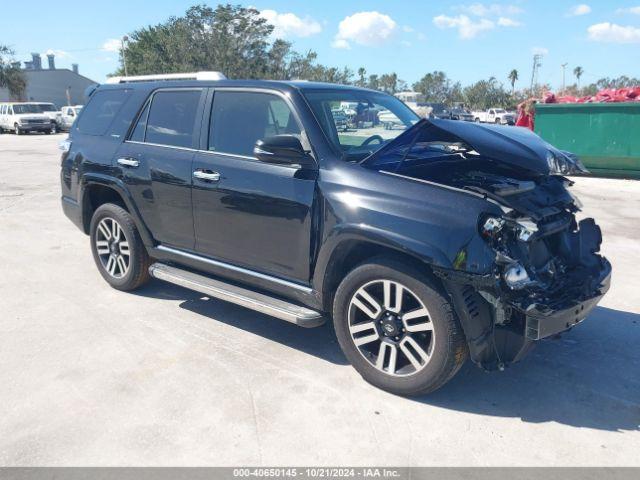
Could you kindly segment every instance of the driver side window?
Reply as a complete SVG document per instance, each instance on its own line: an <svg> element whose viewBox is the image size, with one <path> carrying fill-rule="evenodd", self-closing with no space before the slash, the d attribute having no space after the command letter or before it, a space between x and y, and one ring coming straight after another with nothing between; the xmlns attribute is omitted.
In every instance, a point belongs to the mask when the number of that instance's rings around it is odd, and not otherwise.
<svg viewBox="0 0 640 480"><path fill-rule="evenodd" d="M208 149L214 151L242 156L253 157L253 150L256 142L270 136L287 134L301 136L301 129L293 113L286 102L278 96L270 93L217 90L214 94L208 144Z"/></svg>

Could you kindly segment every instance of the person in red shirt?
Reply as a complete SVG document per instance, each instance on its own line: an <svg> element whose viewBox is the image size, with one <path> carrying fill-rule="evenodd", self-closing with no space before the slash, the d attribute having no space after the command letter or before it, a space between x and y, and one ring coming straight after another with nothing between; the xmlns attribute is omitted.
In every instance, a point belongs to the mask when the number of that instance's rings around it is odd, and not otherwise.
<svg viewBox="0 0 640 480"><path fill-rule="evenodd" d="M524 127L529 129L532 131L534 130L534 126L535 106L536 100L531 99L526 101L525 101L518 105L518 117L516 122L516 126Z"/></svg>

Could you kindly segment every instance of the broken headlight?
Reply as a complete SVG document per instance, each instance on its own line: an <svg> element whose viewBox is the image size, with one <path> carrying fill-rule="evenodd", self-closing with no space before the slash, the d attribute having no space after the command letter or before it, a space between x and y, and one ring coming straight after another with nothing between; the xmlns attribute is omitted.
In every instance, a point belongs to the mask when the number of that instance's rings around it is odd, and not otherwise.
<svg viewBox="0 0 640 480"><path fill-rule="evenodd" d="M529 219L521 219L517 221L517 226L516 230L518 239L525 242L529 240L538 230L537 226L534 222Z"/></svg>
<svg viewBox="0 0 640 480"><path fill-rule="evenodd" d="M546 159L550 174L555 175L569 175L583 173L589 173L577 156L568 152L563 152L551 150L547 150Z"/></svg>
<svg viewBox="0 0 640 480"><path fill-rule="evenodd" d="M505 220L501 218L492 216L487 216L480 220L480 232L483 238L492 238L496 236L502 229L505 223Z"/></svg>

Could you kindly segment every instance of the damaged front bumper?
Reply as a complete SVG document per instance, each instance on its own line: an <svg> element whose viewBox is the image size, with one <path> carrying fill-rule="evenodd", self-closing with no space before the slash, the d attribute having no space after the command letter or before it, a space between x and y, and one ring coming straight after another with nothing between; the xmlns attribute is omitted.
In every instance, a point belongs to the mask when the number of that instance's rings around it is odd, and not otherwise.
<svg viewBox="0 0 640 480"><path fill-rule="evenodd" d="M580 224L581 228L571 234L573 250L578 252L575 259L578 263L558 274L553 283L545 287L538 282L532 282L531 286L516 290L508 286L504 278L505 267L496 264L492 274L480 275L452 269L436 269L435 273L442 281L451 299L467 339L471 360L487 370L501 369L506 365L520 360L538 340L553 336L570 329L585 319L609 289L611 276L611 265L605 258L595 253L599 248L600 240L599 231L591 219Z"/></svg>
<svg viewBox="0 0 640 480"><path fill-rule="evenodd" d="M525 316L525 336L531 340L539 340L566 331L584 320L608 290L610 286L611 274L611 265L606 259L602 259L602 267L597 277L592 279L594 284L593 288L585 294L571 300L563 299L546 303L532 302L523 312Z"/></svg>

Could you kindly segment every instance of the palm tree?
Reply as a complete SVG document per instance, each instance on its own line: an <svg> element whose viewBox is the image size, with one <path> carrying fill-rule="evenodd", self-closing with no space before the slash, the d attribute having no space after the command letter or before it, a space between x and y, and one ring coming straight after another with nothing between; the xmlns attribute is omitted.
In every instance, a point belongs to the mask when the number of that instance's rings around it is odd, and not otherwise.
<svg viewBox="0 0 640 480"><path fill-rule="evenodd" d="M512 96L515 92L515 83L519 78L518 70L514 69L509 73L508 78L512 87Z"/></svg>
<svg viewBox="0 0 640 480"><path fill-rule="evenodd" d="M366 74L366 70L364 67L360 67L357 72L359 78L358 82L358 86L363 88L366 84L366 80L365 76Z"/></svg>
<svg viewBox="0 0 640 480"><path fill-rule="evenodd" d="M584 71L581 66L578 66L574 68L573 72L577 80L577 85L579 89L580 86L580 77L583 75Z"/></svg>
<svg viewBox="0 0 640 480"><path fill-rule="evenodd" d="M20 68L13 65L8 58L13 55L13 51L6 46L0 45L0 88L7 88L11 97L18 100L22 99L26 86L26 80L24 75Z"/></svg>

